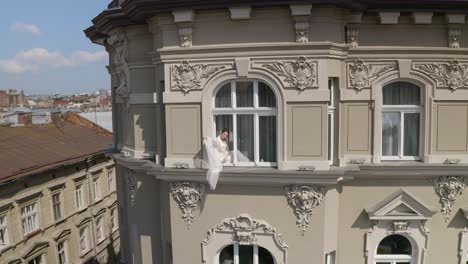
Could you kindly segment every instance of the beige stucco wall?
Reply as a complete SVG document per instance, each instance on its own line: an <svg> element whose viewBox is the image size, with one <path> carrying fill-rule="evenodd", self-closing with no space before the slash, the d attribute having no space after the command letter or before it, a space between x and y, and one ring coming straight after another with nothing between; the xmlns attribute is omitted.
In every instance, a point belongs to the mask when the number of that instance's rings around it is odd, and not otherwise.
<svg viewBox="0 0 468 264"><path fill-rule="evenodd" d="M345 102L341 104L341 125L340 130L342 138L340 138L341 144L342 154L359 155L371 155L371 146L372 124L372 110L370 107L370 103L366 102Z"/></svg>
<svg viewBox="0 0 468 264"><path fill-rule="evenodd" d="M434 152L444 154L458 154L465 155L468 151L467 139L468 133L467 127L468 125L468 103L459 103L441 102L435 104L433 117L434 119L434 134L433 145Z"/></svg>

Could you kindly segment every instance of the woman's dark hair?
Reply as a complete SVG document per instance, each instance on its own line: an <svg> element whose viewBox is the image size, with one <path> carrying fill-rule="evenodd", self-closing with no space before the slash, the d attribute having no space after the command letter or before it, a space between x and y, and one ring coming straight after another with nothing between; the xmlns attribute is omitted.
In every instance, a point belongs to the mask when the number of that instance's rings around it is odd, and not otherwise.
<svg viewBox="0 0 468 264"><path fill-rule="evenodd" d="M229 129L225 128L221 131L221 134L225 132L227 132L229 135L230 130L229 132Z"/></svg>

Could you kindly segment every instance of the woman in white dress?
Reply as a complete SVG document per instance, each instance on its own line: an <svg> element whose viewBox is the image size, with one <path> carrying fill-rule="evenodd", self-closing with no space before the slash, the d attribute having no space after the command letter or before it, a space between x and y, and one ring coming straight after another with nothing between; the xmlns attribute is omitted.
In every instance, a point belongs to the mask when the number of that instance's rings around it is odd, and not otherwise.
<svg viewBox="0 0 468 264"><path fill-rule="evenodd" d="M205 137L203 141L206 153L206 157L208 161L207 179L209 183L211 189L214 190L216 186L219 176L219 174L222 170L223 164L232 162L232 160L229 149L228 145L229 131L228 129L223 129L218 137L214 138L207 138Z"/></svg>

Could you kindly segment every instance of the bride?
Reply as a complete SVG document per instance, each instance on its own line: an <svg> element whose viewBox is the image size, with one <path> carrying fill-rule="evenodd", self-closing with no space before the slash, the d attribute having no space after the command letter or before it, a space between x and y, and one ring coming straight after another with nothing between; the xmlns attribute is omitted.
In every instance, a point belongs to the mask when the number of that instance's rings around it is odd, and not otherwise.
<svg viewBox="0 0 468 264"><path fill-rule="evenodd" d="M211 189L214 190L216 187L217 182L219 177L219 173L222 171L224 163L231 163L232 160L228 145L229 129L223 129L218 137L214 138L210 138L204 137L203 141L206 153L206 157L208 161L207 179Z"/></svg>

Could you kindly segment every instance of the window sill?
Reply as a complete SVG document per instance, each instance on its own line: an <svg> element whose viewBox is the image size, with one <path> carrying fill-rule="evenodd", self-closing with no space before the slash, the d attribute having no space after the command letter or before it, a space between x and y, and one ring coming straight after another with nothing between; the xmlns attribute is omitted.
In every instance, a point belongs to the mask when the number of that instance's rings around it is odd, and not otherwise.
<svg viewBox="0 0 468 264"><path fill-rule="evenodd" d="M91 250L91 248L87 249L86 250L81 252L80 254L80 258L82 258L86 256Z"/></svg>
<svg viewBox="0 0 468 264"><path fill-rule="evenodd" d="M62 217L59 219L55 220L54 225L55 226L56 226L66 221L67 217Z"/></svg>
<svg viewBox="0 0 468 264"><path fill-rule="evenodd" d="M0 254L1 254L6 251L12 248L14 246L10 245L3 245L5 246L0 246Z"/></svg>
<svg viewBox="0 0 468 264"><path fill-rule="evenodd" d="M24 235L24 239L27 240L35 236L40 233L41 233L42 230L41 229L37 229L29 233Z"/></svg>
<svg viewBox="0 0 468 264"><path fill-rule="evenodd" d="M87 207L81 207L83 208L78 208L77 211L77 213L81 213L87 210Z"/></svg>
<svg viewBox="0 0 468 264"><path fill-rule="evenodd" d="M106 240L106 237L103 238L97 241L97 245L99 245Z"/></svg>

